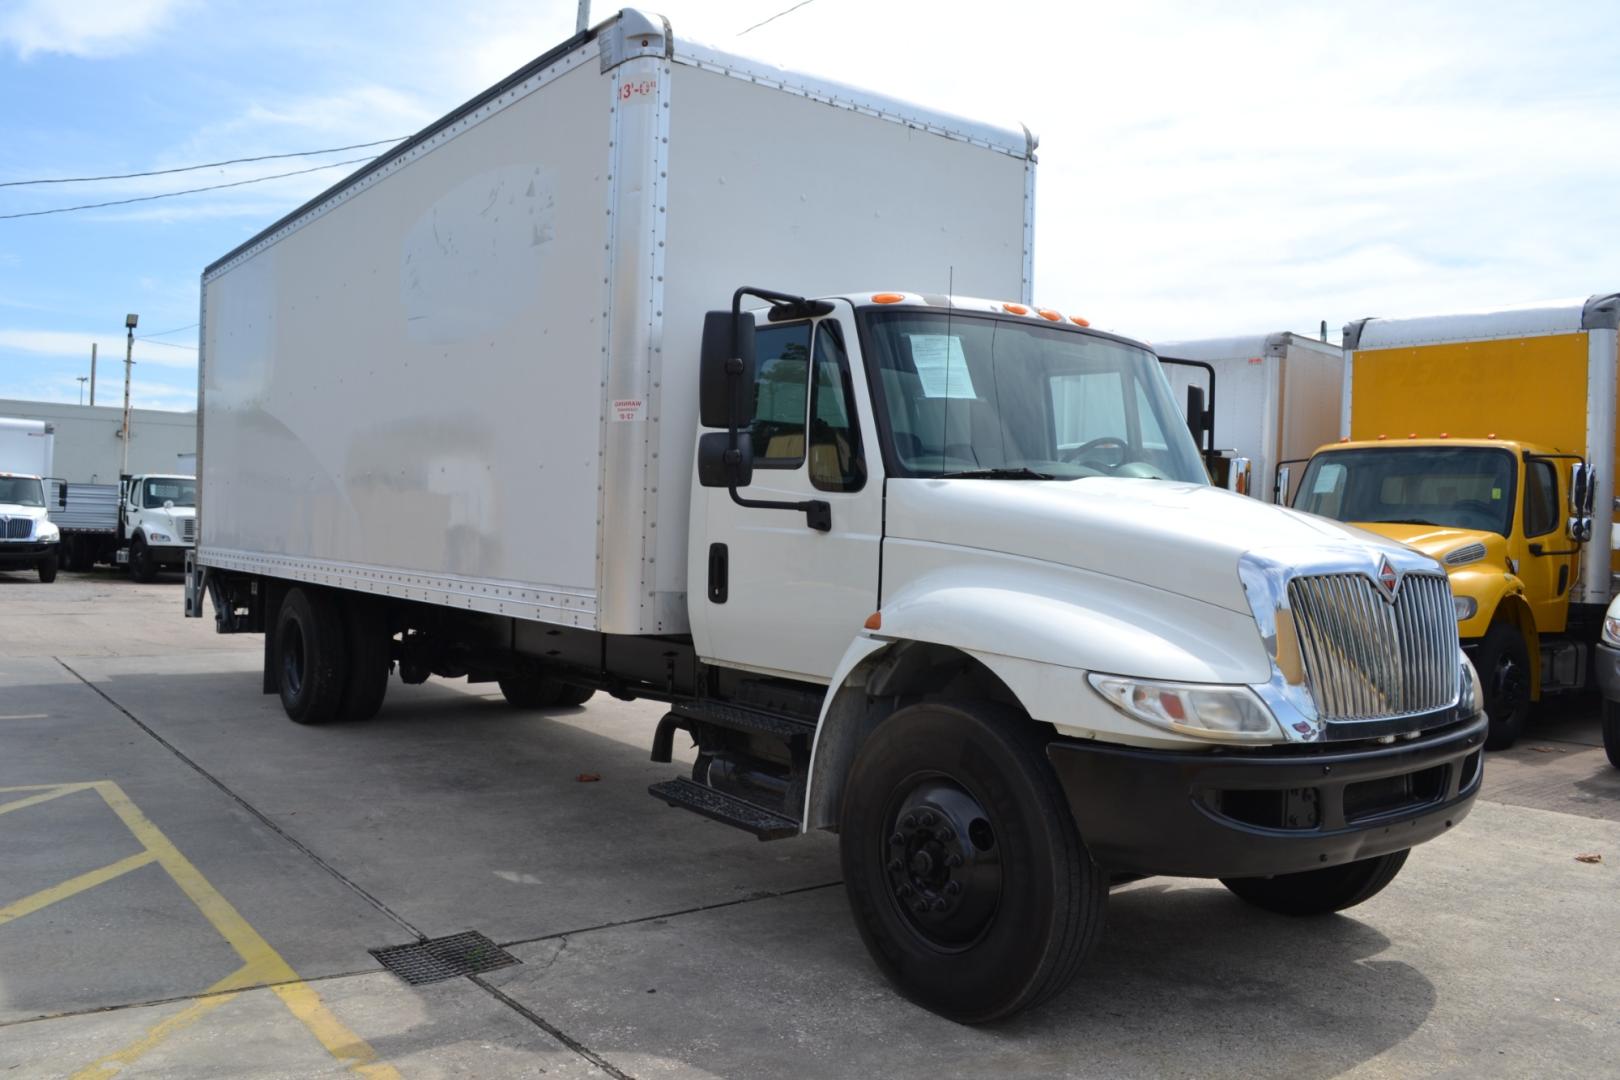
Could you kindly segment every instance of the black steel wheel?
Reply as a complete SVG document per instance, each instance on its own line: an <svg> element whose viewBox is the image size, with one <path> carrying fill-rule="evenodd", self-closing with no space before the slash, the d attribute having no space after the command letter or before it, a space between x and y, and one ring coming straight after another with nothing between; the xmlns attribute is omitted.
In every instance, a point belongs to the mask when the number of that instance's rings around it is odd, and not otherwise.
<svg viewBox="0 0 1620 1080"><path fill-rule="evenodd" d="M1410 850L1404 850L1341 865L1296 873L1256 878L1222 878L1222 884L1241 899L1269 911L1290 916L1307 916L1328 914L1358 905L1380 892L1393 880L1405 863Z"/></svg>
<svg viewBox="0 0 1620 1080"><path fill-rule="evenodd" d="M1620 770L1620 702L1605 700L1603 704L1602 717L1602 732L1604 748L1610 764Z"/></svg>
<svg viewBox="0 0 1620 1080"><path fill-rule="evenodd" d="M1491 627L1481 642L1474 659L1482 682L1485 710L1490 721L1484 748L1491 750L1507 749L1513 745L1523 733L1532 705L1529 655L1524 639L1516 627L1505 623L1497 623Z"/></svg>
<svg viewBox="0 0 1620 1080"><path fill-rule="evenodd" d="M143 535L137 534L130 544L128 566L132 578L139 582L150 582L154 580L158 571L157 561Z"/></svg>
<svg viewBox="0 0 1620 1080"><path fill-rule="evenodd" d="M57 551L53 550L36 564L39 581L43 583L52 583L57 578L59 567L59 555Z"/></svg>
<svg viewBox="0 0 1620 1080"><path fill-rule="evenodd" d="M391 641L383 602L371 596L349 593L342 596L342 611L348 658L347 670L338 717L351 721L364 721L375 716L383 704L392 667Z"/></svg>
<svg viewBox="0 0 1620 1080"><path fill-rule="evenodd" d="M1066 986L1101 936L1108 880L1089 858L1045 753L1040 726L1016 710L988 703L918 703L895 712L869 736L847 776L840 817L840 848L846 889L861 936L876 963L902 993L923 1006L959 1022L984 1024L1038 1004Z"/></svg>
<svg viewBox="0 0 1620 1080"><path fill-rule="evenodd" d="M291 588L282 602L276 621L274 659L277 688L284 710L290 719L302 724L325 724L339 715L343 702L348 665L348 642L339 605L326 590L298 587Z"/></svg>

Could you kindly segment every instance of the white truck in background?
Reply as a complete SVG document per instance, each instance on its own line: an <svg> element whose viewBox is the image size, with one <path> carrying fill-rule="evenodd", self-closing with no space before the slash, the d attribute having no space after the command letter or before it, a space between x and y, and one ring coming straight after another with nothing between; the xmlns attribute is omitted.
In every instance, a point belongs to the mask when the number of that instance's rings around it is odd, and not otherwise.
<svg viewBox="0 0 1620 1080"><path fill-rule="evenodd" d="M187 615L212 614L219 632L265 634L263 685L298 723L366 719L381 707L391 673L491 681L520 709L584 703L597 691L669 704L651 739L653 759L670 762L678 731L698 748L691 772L652 786L657 799L769 839L836 829L852 913L875 962L907 996L958 1021L986 1022L1048 999L1069 981L1100 936L1110 883L1150 873L1218 878L1250 903L1296 915L1341 910L1383 889L1415 846L1457 825L1479 791L1484 724L1440 565L1399 545L1211 488L1157 359L1147 347L1030 303L1034 138L745 61L673 36L665 19L629 10L561 45L224 256L204 270L199 398L200 542L186 584Z"/></svg>
<svg viewBox="0 0 1620 1080"><path fill-rule="evenodd" d="M1167 366L1166 374L1179 397L1190 387L1207 385L1211 410L1210 433L1221 450L1219 460L1210 460L1214 482L1268 502L1288 504L1293 492L1277 490L1287 479L1280 466L1305 462L1317 448L1338 437L1343 394L1344 356L1340 346L1285 330L1268 334L1155 343L1155 350Z"/></svg>
<svg viewBox="0 0 1620 1080"><path fill-rule="evenodd" d="M98 564L126 566L135 581L150 582L163 568L182 569L196 539L196 480L193 475L146 473L129 477L116 484L57 483L52 487L51 516L59 527L62 564L69 570L88 570Z"/></svg>
<svg viewBox="0 0 1620 1080"><path fill-rule="evenodd" d="M52 471L54 454L54 429L51 424L36 420L0 417L0 570L34 569L43 584L54 581L58 571L57 528L48 518L46 506L46 485Z"/></svg>

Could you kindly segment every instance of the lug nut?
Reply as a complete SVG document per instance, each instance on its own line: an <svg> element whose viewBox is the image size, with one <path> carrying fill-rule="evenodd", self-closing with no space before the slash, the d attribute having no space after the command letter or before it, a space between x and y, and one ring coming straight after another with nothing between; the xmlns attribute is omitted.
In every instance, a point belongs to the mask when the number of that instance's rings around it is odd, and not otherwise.
<svg viewBox="0 0 1620 1080"><path fill-rule="evenodd" d="M946 909L947 905L945 900L941 898L936 898L932 904L932 909L936 912L942 912Z"/></svg>
<svg viewBox="0 0 1620 1080"><path fill-rule="evenodd" d="M926 913L929 909L929 903L925 900L919 899L913 906L914 911L920 914Z"/></svg>
<svg viewBox="0 0 1620 1080"><path fill-rule="evenodd" d="M913 891L912 887L909 883L903 882L897 886L896 891L897 895L904 897L910 896Z"/></svg>
<svg viewBox="0 0 1620 1080"><path fill-rule="evenodd" d="M890 858L888 865L888 869L893 872L900 872L903 868L903 862L898 858Z"/></svg>
<svg viewBox="0 0 1620 1080"><path fill-rule="evenodd" d="M945 894L953 897L961 894L961 884L956 881L950 881L945 884L944 890Z"/></svg>
<svg viewBox="0 0 1620 1080"><path fill-rule="evenodd" d="M945 862L946 866L953 869L958 868L963 864L963 859L959 854L951 853L946 857Z"/></svg>
<svg viewBox="0 0 1620 1080"><path fill-rule="evenodd" d="M915 815L908 814L902 819L901 823L902 827L908 830L916 828L918 823L917 819Z"/></svg>
<svg viewBox="0 0 1620 1080"><path fill-rule="evenodd" d="M897 832L890 836L889 843L893 846L903 846L905 843L905 838L899 833Z"/></svg>
<svg viewBox="0 0 1620 1080"><path fill-rule="evenodd" d="M935 836L938 841L942 843L949 843L956 838L956 834L952 828L945 827L936 831Z"/></svg>
<svg viewBox="0 0 1620 1080"><path fill-rule="evenodd" d="M934 814L929 811L924 811L919 818L920 824L925 827L931 827L934 823L936 819Z"/></svg>

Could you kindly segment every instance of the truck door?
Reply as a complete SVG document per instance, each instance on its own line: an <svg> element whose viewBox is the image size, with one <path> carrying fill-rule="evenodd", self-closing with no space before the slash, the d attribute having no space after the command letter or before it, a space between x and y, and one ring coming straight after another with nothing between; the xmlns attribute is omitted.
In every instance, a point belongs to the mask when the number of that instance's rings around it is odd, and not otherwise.
<svg viewBox="0 0 1620 1080"><path fill-rule="evenodd" d="M882 512L881 456L873 450L870 402L850 358L854 323L832 315L820 320L761 324L757 334L756 418L751 429L755 460L752 484L737 493L749 499L826 501L832 524L827 532L811 528L803 511L740 507L726 489L694 487L694 499L703 501L703 530L693 529L688 582L694 637L700 656L721 663L820 681L828 680L865 619L877 608Z"/></svg>
<svg viewBox="0 0 1620 1080"><path fill-rule="evenodd" d="M1540 633L1562 631L1566 626L1570 592L1575 582L1578 545L1570 540L1565 530L1564 500L1560 478L1568 476L1568 466L1546 458L1527 455L1524 464L1524 478L1521 514L1527 554L1518 569Z"/></svg>

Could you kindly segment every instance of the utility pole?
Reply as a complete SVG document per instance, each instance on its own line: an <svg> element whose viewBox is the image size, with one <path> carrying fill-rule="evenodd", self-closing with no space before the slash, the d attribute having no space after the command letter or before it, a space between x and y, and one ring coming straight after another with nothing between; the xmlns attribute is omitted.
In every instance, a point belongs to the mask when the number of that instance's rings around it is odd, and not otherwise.
<svg viewBox="0 0 1620 1080"><path fill-rule="evenodd" d="M89 379L89 405L95 406L95 390L97 359L97 344L93 342L92 346L90 376Z"/></svg>
<svg viewBox="0 0 1620 1080"><path fill-rule="evenodd" d="M124 399L122 437L123 444L120 480L128 475L128 465L130 434L130 392L131 384L133 333L138 324L138 314L127 314L126 319L126 372L124 386Z"/></svg>
<svg viewBox="0 0 1620 1080"><path fill-rule="evenodd" d="M89 376L81 376L75 378L81 383L79 403L82 407L84 401L85 383L89 381Z"/></svg>

